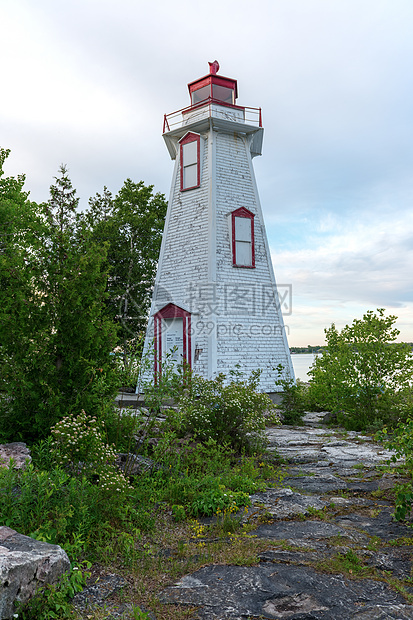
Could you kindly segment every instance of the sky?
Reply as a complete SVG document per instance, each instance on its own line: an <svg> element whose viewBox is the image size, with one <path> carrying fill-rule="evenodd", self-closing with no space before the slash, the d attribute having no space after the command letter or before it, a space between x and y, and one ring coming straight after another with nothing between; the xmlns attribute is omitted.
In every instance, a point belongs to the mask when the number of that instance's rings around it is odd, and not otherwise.
<svg viewBox="0 0 413 620"><path fill-rule="evenodd" d="M4 169L7 175L26 174L26 186L32 200L44 201L61 163L66 164L82 207L106 185L115 195L126 178L143 181L168 197L173 167L161 135L163 115L190 104L186 84L208 73L208 61L219 60L221 75L238 79L238 104L262 108L264 132L263 155L253 160L277 283L292 286L291 312L284 316L290 346L324 343L324 329L334 322L338 329L378 307L398 317L399 340L413 341L413 4L412 0L229 0L209 5L180 0L0 0L0 37L2 53L0 112L0 145L12 151Z"/></svg>

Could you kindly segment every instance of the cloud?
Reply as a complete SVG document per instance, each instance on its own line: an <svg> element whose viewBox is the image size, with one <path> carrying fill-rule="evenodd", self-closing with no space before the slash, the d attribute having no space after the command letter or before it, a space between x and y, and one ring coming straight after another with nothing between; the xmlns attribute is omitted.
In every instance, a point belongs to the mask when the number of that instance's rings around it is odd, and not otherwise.
<svg viewBox="0 0 413 620"><path fill-rule="evenodd" d="M385 306L397 308L406 326L413 323L411 311L412 288L409 267L412 263L413 145L413 81L411 77L413 3L409 0L382 2L375 0L260 0L253 6L245 0L224 0L218 10L204 11L201 19L189 0L161 1L144 4L131 0L73 0L65 3L54 0L4 0L0 36L8 57L2 68L3 97L0 113L1 145L13 149L6 166L6 174L26 173L32 200L47 200L49 188L61 162L67 164L82 205L105 185L115 194L127 177L155 185L155 190L168 193L173 169L161 136L163 114L188 105L187 83L207 72L207 60L219 59L222 74L238 79L240 105L262 106L265 133L263 156L253 161L278 280L293 283L295 310L291 320L306 343L310 328L319 332L336 317L347 322L370 307Z"/></svg>
<svg viewBox="0 0 413 620"><path fill-rule="evenodd" d="M341 304L351 303L366 304L370 307L402 307L413 301L413 292L411 284L411 266L413 262L413 211L391 214L378 220L366 218L365 214L355 221L341 221L336 225L334 216L327 219L328 236L318 238L314 232L319 228L325 233L325 228L319 222L315 223L309 235L309 245L300 249L280 251L273 249L272 258L276 275L280 281L293 283L293 295L306 300L307 304L319 305L325 302Z"/></svg>

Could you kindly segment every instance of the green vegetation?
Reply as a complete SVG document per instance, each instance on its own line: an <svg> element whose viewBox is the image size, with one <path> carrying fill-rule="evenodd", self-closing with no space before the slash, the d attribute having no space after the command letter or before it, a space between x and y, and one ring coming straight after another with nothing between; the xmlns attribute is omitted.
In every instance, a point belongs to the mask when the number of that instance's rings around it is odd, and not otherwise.
<svg viewBox="0 0 413 620"><path fill-rule="evenodd" d="M23 472L0 470L1 522L37 539L62 545L73 562L88 561L133 574L137 580L144 581L149 568L155 576L161 570L169 573L171 579L189 569L187 559L200 554L209 539L216 540L215 547L218 554L226 553L236 563L250 562L256 555L257 543L248 537L248 529L240 524L240 509L249 504L249 494L264 489L266 485L256 457L237 455L229 448L210 440L204 444L193 440L178 440L173 432L164 430L164 437L150 454L156 465L153 469L128 478L128 485L119 483L120 472L103 475L100 459L103 450L109 450L101 441L90 442L89 432L83 433L84 424L82 416L71 421L71 428L80 430L69 448L75 453L81 453L88 444L88 460L77 467L66 459L61 442L53 443L51 458L44 446L51 441L44 440L34 450L34 463ZM47 590L43 609L51 609L58 615L45 617L65 618L70 593L64 585L63 589ZM172 548L172 557L181 557L178 563L169 563L161 568L155 552L158 545L162 548ZM206 528L197 524L191 519L216 515L216 524ZM68 421L62 421L59 426L69 430ZM228 549L227 536L234 537ZM42 617L27 613L27 619ZM198 561L200 565L207 559L203 556ZM57 602L62 606L57 614Z"/></svg>
<svg viewBox="0 0 413 620"><path fill-rule="evenodd" d="M129 368L130 354L136 346L136 336L146 328L147 317L150 305L152 288L155 276L167 206L164 194L153 194L153 186L145 186L142 181L137 183L128 178L114 198L105 186L102 196L98 194L89 200L89 208L84 215L92 240L100 246L107 245L107 251L105 267L108 273L107 285L106 312L118 328L117 335L118 343L122 350L122 359L125 369Z"/></svg>
<svg viewBox="0 0 413 620"><path fill-rule="evenodd" d="M310 372L311 378L306 396L309 406L336 412L339 421L349 430L376 430L387 424L394 426L401 420L405 420L412 408L411 384L413 371L413 360L410 345L394 342L400 332L393 326L397 318L392 315L386 317L384 309L379 309L375 312L369 311L360 319L355 319L351 325L347 325L339 332L334 324L326 330L327 349L321 357L317 357Z"/></svg>
<svg viewBox="0 0 413 620"><path fill-rule="evenodd" d="M401 520L411 516L413 504L413 417L409 416L403 423L401 423L389 433L387 426L377 434L377 438L385 443L386 447L394 452L394 455L387 464L394 464L398 459L403 458L404 462L397 467L407 481L395 486L395 519Z"/></svg>
<svg viewBox="0 0 413 620"><path fill-rule="evenodd" d="M255 392L257 377L229 381L226 386L222 376L212 383L181 371L181 373L165 373L160 390L164 397L180 393L181 408L168 410L163 420L149 425L147 417L138 411L122 411L122 436L114 431L115 416L108 422L83 412L67 416L55 424L50 436L32 445L33 462L23 471L0 469L0 521L18 531L43 541L61 545L77 567L82 562L97 564L134 574L137 581L146 582L148 570L153 573L153 586L155 592L159 571L166 571L172 578L205 562L207 556L200 554L205 548L232 563L250 565L256 562L257 549L264 544L249 538L250 526L241 524L242 510L248 508L250 494L265 490L268 478L277 479L279 475L269 456L263 455L263 409L272 406L267 396ZM40 609L51 618L69 618L73 584L79 574L72 574L57 588L48 588L23 610L23 618L33 620ZM146 435L143 444L138 444L142 466L135 474L127 461L124 472L115 467L115 456L126 444L136 447L134 436ZM161 536L161 547L172 547L172 553L179 561L160 566L156 553ZM216 416L207 423L208 434L202 426L202 416L207 415L208 405ZM194 520L203 517L213 517L212 525L206 527ZM108 433L120 439L113 445L108 445ZM256 405L259 422L254 422L251 412ZM160 413L157 406L149 416L150 420ZM155 405L154 389L148 400ZM235 419L240 428L231 427ZM141 604L140 596L133 603ZM131 436L123 435L126 428Z"/></svg>
<svg viewBox="0 0 413 620"><path fill-rule="evenodd" d="M72 607L70 601L77 593L82 591L90 574L88 571L92 565L88 562L84 562L79 565L73 565L70 573L64 575L58 584L54 585L47 584L44 589L31 598L26 605L20 605L17 607L18 613L17 617L23 620L37 620L66 619L73 618Z"/></svg>
<svg viewBox="0 0 413 620"><path fill-rule="evenodd" d="M282 408L282 417L283 423L289 425L300 424L305 411L309 409L309 405L307 396L308 386L298 378L295 382L291 377L287 379L279 379L276 381L276 385L282 388L282 398L281 402ZM280 364L275 370L277 371L279 376L283 376L283 366Z"/></svg>
<svg viewBox="0 0 413 620"><path fill-rule="evenodd" d="M123 381L131 382L134 369L131 365L132 352L139 354L139 331L149 303L166 206L163 196L153 195L152 188L127 180L113 202L105 193L105 200L93 199L88 213L79 213L76 193L63 165L50 190L50 200L44 204L31 203L24 189L24 176L4 177L3 165L10 152L0 148L0 390L0 441L22 440L30 442L47 437L52 425L69 414L77 414L83 409L89 414L103 418L119 387L119 364L123 365ZM112 353L116 345L121 345L122 357L116 358Z"/></svg>
<svg viewBox="0 0 413 620"><path fill-rule="evenodd" d="M353 579L370 577L373 578L377 578L377 572L374 567L366 565L362 559L357 554L354 550L350 549L345 553L338 553L330 558L321 561L317 564L317 568L325 572L336 573L340 573L344 574L348 577Z"/></svg>
<svg viewBox="0 0 413 620"><path fill-rule="evenodd" d="M232 380L225 386L225 375L219 374L214 380L205 380L196 376L190 377L189 386L179 400L179 408L183 417L181 423L184 431L192 434L197 438L204 442L212 439L222 444L226 444L236 451L244 451L251 453L262 451L265 445L265 413L276 409L267 394L257 392L259 382L260 372L256 370L248 380Z"/></svg>

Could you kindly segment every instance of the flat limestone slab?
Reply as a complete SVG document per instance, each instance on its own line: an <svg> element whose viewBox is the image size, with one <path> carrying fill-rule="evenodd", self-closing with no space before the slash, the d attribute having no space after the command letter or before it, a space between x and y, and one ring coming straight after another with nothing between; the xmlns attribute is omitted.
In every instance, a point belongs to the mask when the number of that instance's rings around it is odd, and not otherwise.
<svg viewBox="0 0 413 620"><path fill-rule="evenodd" d="M413 606L407 604L401 595L393 591L384 583L373 580L352 581L339 574L331 575L322 574L309 567L287 565L278 563L265 563L255 567L228 566L216 565L205 567L179 580L175 585L164 590L160 597L162 602L200 606L197 617L202 620L261 618L265 619L306 618L330 620L374 619L399 620L413 619Z"/></svg>
<svg viewBox="0 0 413 620"><path fill-rule="evenodd" d="M49 583L56 583L62 575L70 569L70 563L66 553L60 546L38 541L18 533L10 528L2 526L0 530L0 616L1 620L12 619L15 612L14 601L25 603L41 587Z"/></svg>
<svg viewBox="0 0 413 620"><path fill-rule="evenodd" d="M382 445L372 442L370 438L353 433L352 442L340 438L330 430L321 428L305 427L292 427L282 426L267 429L267 436L269 443L269 449L275 450L289 462L300 463L323 462L344 467L351 467L358 464L364 464L370 466L379 465L392 457L393 453L384 449Z"/></svg>
<svg viewBox="0 0 413 620"><path fill-rule="evenodd" d="M301 545L300 541L315 541L327 539L335 537L340 537L345 540L361 543L367 542L369 538L364 534L354 529L350 522L348 528L339 523L332 523L321 521L308 521L279 521L261 525L251 533L259 538L279 540L284 539L289 540L294 544Z"/></svg>
<svg viewBox="0 0 413 620"><path fill-rule="evenodd" d="M301 475L290 475L283 479L283 485L290 486L295 489L297 489L307 493L319 493L319 494L335 492L342 490L347 489L347 484L342 480L328 471L324 471L321 468L321 472L313 476Z"/></svg>
<svg viewBox="0 0 413 620"><path fill-rule="evenodd" d="M310 497L295 493L288 487L283 489L269 489L265 492L258 493L250 496L251 504L246 515L246 520L253 515L258 513L259 509L269 515L276 519L284 519L293 517L299 514L305 515L309 514L308 508L323 509L328 503L317 496Z"/></svg>

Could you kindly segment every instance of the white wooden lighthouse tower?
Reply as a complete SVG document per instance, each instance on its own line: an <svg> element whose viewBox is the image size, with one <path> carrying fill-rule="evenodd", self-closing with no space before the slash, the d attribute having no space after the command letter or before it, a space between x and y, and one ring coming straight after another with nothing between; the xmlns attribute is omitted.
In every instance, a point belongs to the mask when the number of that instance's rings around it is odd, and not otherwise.
<svg viewBox="0 0 413 620"><path fill-rule="evenodd" d="M260 388L268 392L277 392L275 366L282 364L287 375L294 377L252 163L254 157L261 154L263 135L260 109L237 106L237 81L217 74L220 65L216 62L210 64L209 74L189 84L190 106L165 116L163 136L171 158L175 163L170 196L145 344L146 351L155 348L155 373L159 372L168 353L177 361L185 360L196 374L208 378L237 369L246 373L258 368L262 369Z"/></svg>

